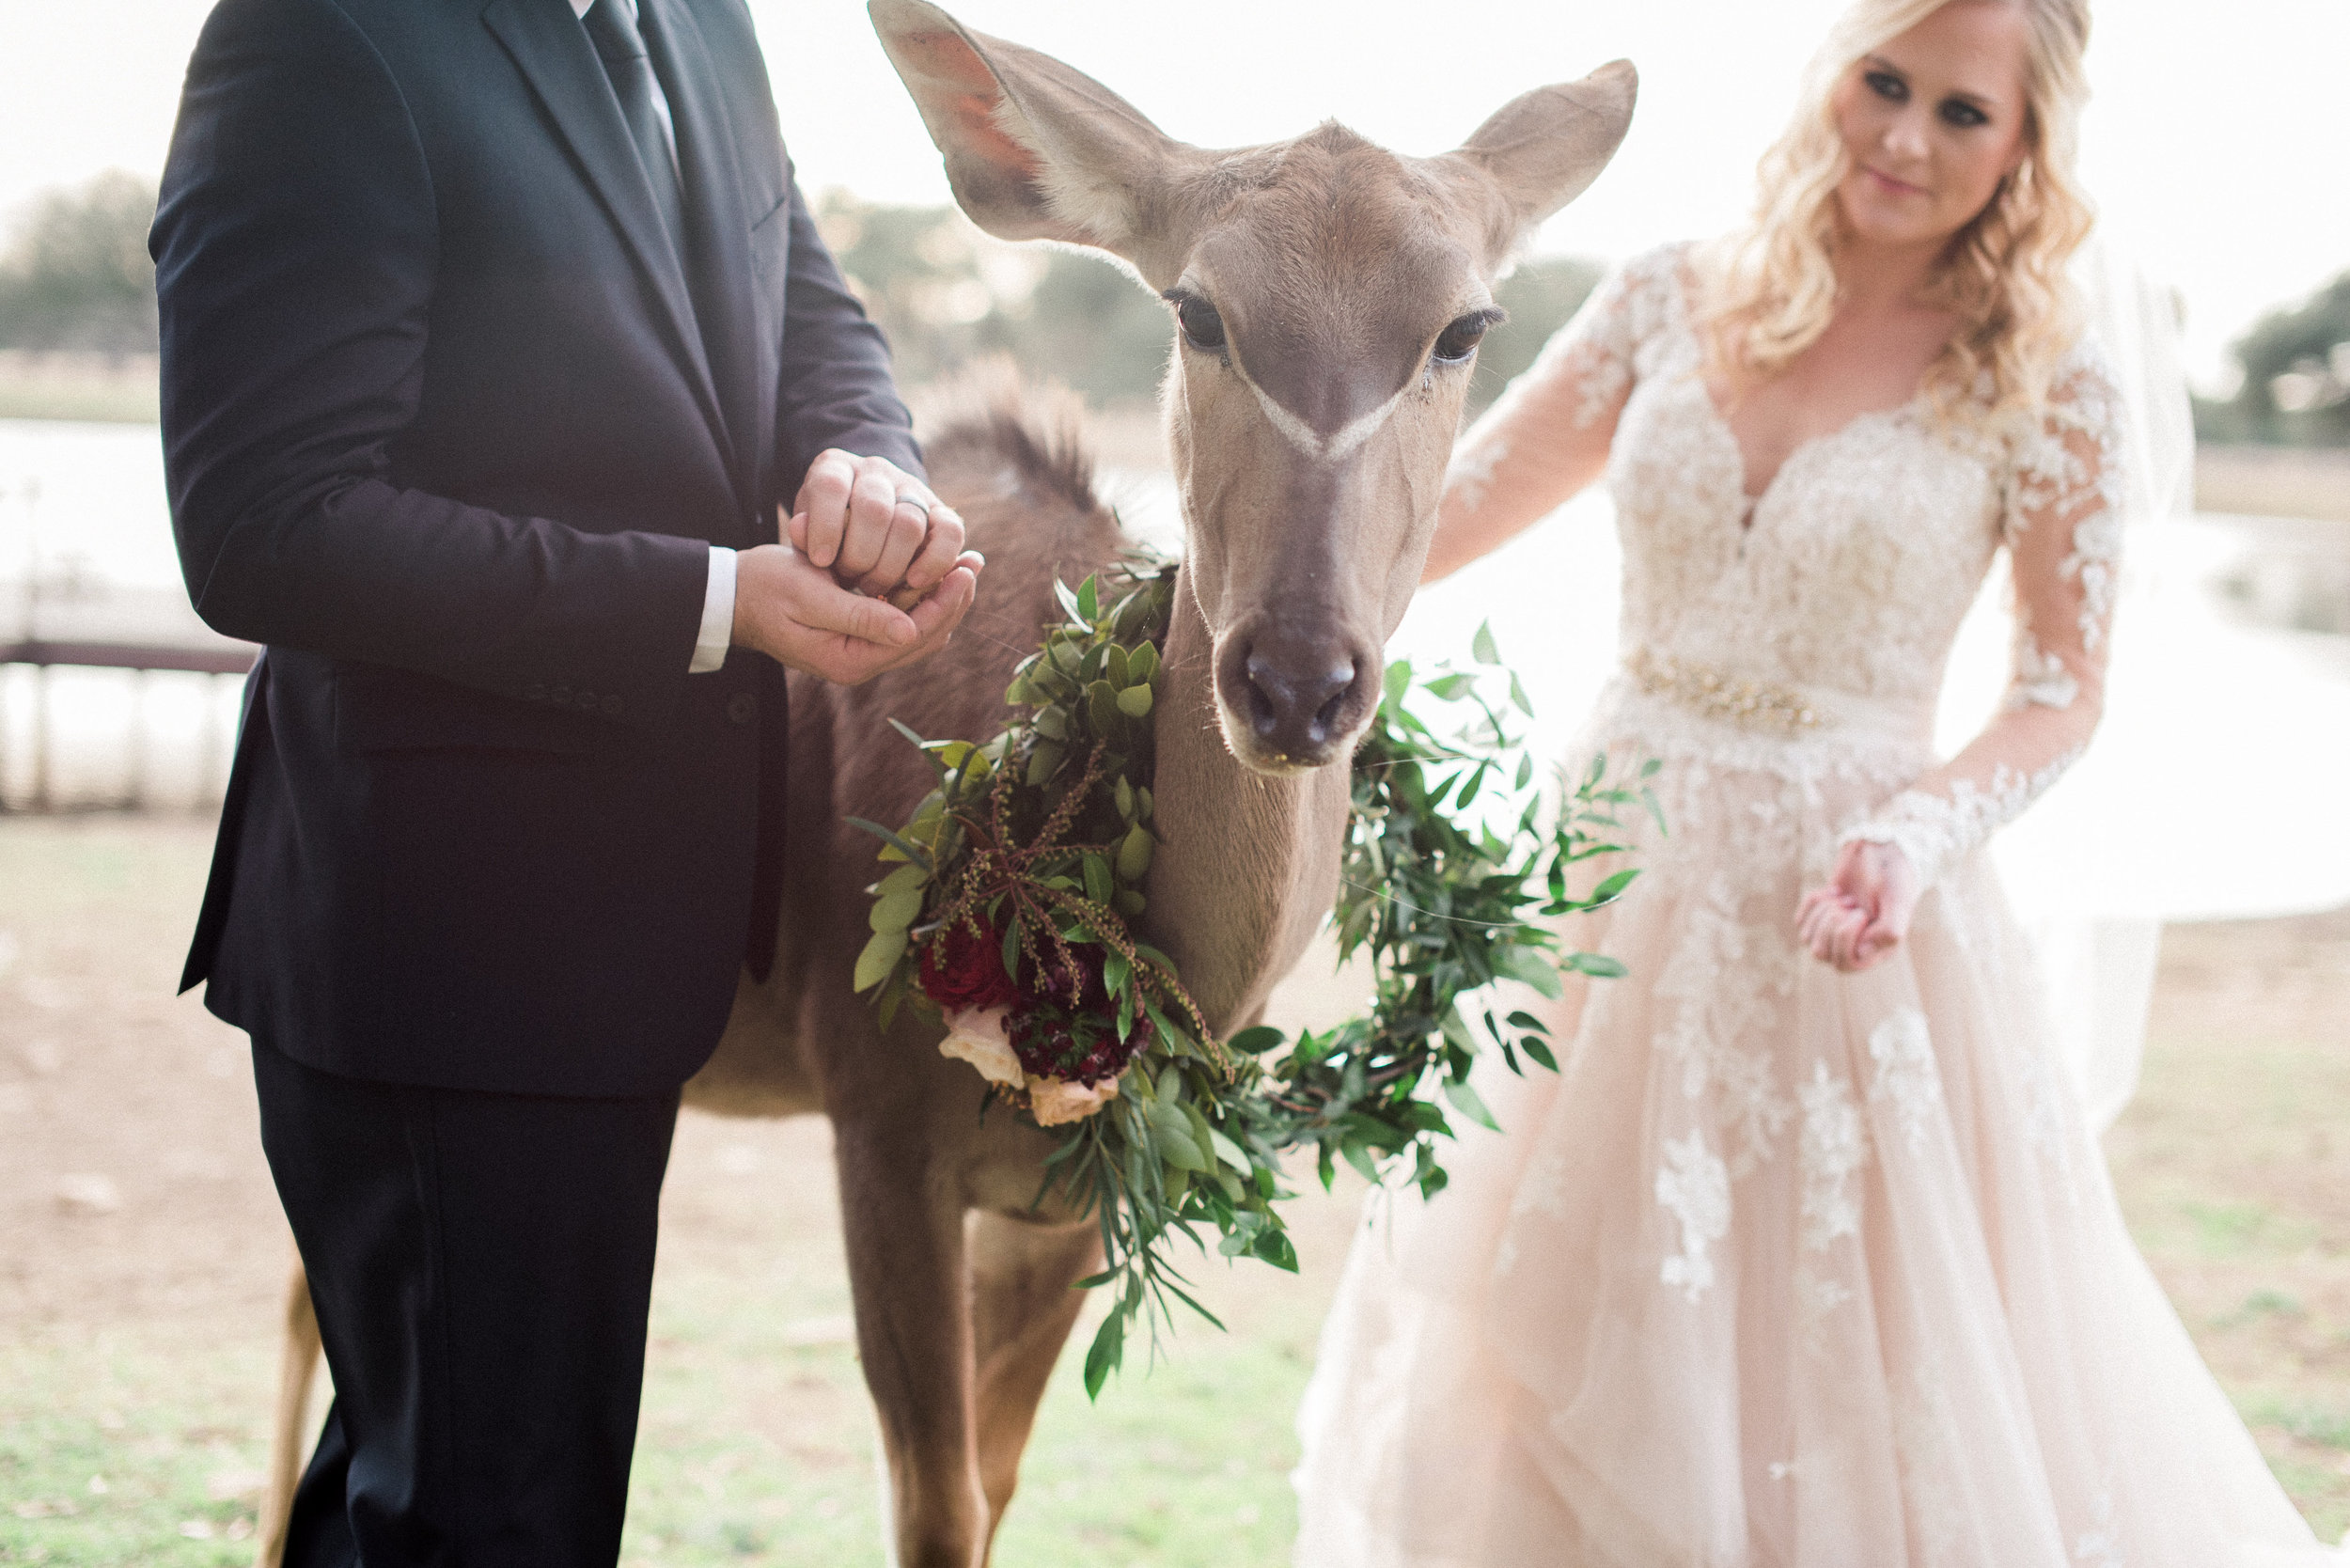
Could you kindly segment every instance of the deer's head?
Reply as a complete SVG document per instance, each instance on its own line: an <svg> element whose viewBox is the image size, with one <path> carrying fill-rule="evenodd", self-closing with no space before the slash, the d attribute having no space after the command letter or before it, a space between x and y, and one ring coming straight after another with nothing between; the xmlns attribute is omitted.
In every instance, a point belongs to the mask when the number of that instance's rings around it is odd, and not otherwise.
<svg viewBox="0 0 2350 1568"><path fill-rule="evenodd" d="M1302 772L1347 756L1377 703L1384 644L1402 618L1420 572L1480 336L1498 317L1492 287L1522 234L1583 191L1607 163L1628 128L1637 82L1630 64L1616 61L1579 82L1538 88L1503 106L1460 149L1433 158L1398 157L1331 122L1286 143L1219 152L1176 142L1093 79L1041 53L971 32L925 0L870 0L870 11L889 57L916 101L964 212L995 236L1087 245L1117 257L1173 307L1180 329L1162 398L1188 533L1184 578L1214 638L1214 693L1227 745L1244 764L1266 775Z"/></svg>

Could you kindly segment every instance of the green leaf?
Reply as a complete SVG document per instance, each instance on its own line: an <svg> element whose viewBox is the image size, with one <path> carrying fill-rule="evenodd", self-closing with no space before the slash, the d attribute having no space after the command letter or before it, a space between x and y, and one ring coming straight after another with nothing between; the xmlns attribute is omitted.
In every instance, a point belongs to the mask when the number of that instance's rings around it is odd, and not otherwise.
<svg viewBox="0 0 2350 1568"><path fill-rule="evenodd" d="M1121 775L1115 779L1113 790L1113 802L1121 819L1129 823L1136 821L1136 801L1134 790L1126 777Z"/></svg>
<svg viewBox="0 0 2350 1568"><path fill-rule="evenodd" d="M861 951L854 967L853 991L861 993L880 983L886 979L907 949L908 937L905 930L876 931Z"/></svg>
<svg viewBox="0 0 2350 1568"><path fill-rule="evenodd" d="M1209 1162L1187 1130L1181 1130L1171 1121L1154 1119L1152 1124L1155 1135L1153 1141L1166 1164L1176 1168L1190 1171L1203 1171L1210 1168Z"/></svg>
<svg viewBox="0 0 2350 1568"><path fill-rule="evenodd" d="M1056 706L1048 705L1040 708L1033 716L1032 725L1038 733L1055 741L1066 741L1068 737L1066 712Z"/></svg>
<svg viewBox="0 0 2350 1568"><path fill-rule="evenodd" d="M1527 753L1521 755L1520 761L1515 776L1514 788L1522 792L1528 788L1532 778L1534 770L1532 754Z"/></svg>
<svg viewBox="0 0 2350 1568"><path fill-rule="evenodd" d="M1525 983L1550 999L1559 999L1563 995L1563 987L1555 964L1541 951L1527 948L1512 948L1504 951L1496 962L1496 971Z"/></svg>
<svg viewBox="0 0 2350 1568"><path fill-rule="evenodd" d="M1340 1152L1348 1163L1368 1182L1377 1185L1380 1178L1371 1151L1361 1138L1349 1136L1341 1144Z"/></svg>
<svg viewBox="0 0 2350 1568"><path fill-rule="evenodd" d="M1103 1322L1087 1355L1084 1371L1085 1387L1089 1400L1097 1399L1110 1372L1121 1365L1124 1332L1124 1313L1114 1309Z"/></svg>
<svg viewBox="0 0 2350 1568"><path fill-rule="evenodd" d="M1385 671L1383 688L1385 697L1391 701L1400 699L1411 684L1412 669L1409 659L1400 659L1389 664Z"/></svg>
<svg viewBox="0 0 2350 1568"><path fill-rule="evenodd" d="M1148 871L1152 856L1153 841L1148 830L1138 823L1129 829L1120 846L1117 858L1117 870L1120 878L1129 883L1138 883Z"/></svg>
<svg viewBox="0 0 2350 1568"><path fill-rule="evenodd" d="M1258 1025L1240 1031L1225 1043L1230 1050L1241 1055L1259 1056L1282 1044L1287 1038L1283 1030L1269 1025Z"/></svg>
<svg viewBox="0 0 2350 1568"><path fill-rule="evenodd" d="M1586 902L1586 907L1597 907L1614 902L1640 873L1637 868L1621 870L1604 880L1595 887Z"/></svg>
<svg viewBox="0 0 2350 1568"><path fill-rule="evenodd" d="M1489 622L1482 622L1480 626L1472 640L1472 655L1478 663L1490 666L1498 665L1501 661Z"/></svg>
<svg viewBox="0 0 2350 1568"><path fill-rule="evenodd" d="M920 913L924 901L925 887L916 886L886 894L876 901L869 913L869 926L875 933L891 931L904 932Z"/></svg>
<svg viewBox="0 0 2350 1568"><path fill-rule="evenodd" d="M1124 956L1114 951L1107 954L1104 961L1104 982L1106 992L1114 997L1124 997L1127 993L1127 985L1131 976L1131 965ZM1121 1036L1128 1031L1124 1028L1120 1029Z"/></svg>
<svg viewBox="0 0 2350 1568"><path fill-rule="evenodd" d="M843 819L848 824L880 837L886 846L879 858L907 860L927 871L931 865L931 857L928 852L892 830L862 818L849 817Z"/></svg>
<svg viewBox="0 0 2350 1568"><path fill-rule="evenodd" d="M1076 595L1076 605L1081 618L1089 623L1097 619L1099 601L1096 576L1089 574L1078 589Z"/></svg>
<svg viewBox="0 0 2350 1568"><path fill-rule="evenodd" d="M1152 689L1146 683L1128 686L1116 697L1116 705L1120 713L1133 719L1142 719L1151 713L1153 705Z"/></svg>
<svg viewBox="0 0 2350 1568"><path fill-rule="evenodd" d="M1523 713L1529 717L1533 716L1533 709L1517 673L1513 669L1510 677L1511 698L1512 703Z"/></svg>
<svg viewBox="0 0 2350 1568"><path fill-rule="evenodd" d="M1054 585L1055 597L1070 619L1073 620L1089 622L1091 618L1084 613L1078 596L1071 590L1065 583L1056 578Z"/></svg>
<svg viewBox="0 0 2350 1568"><path fill-rule="evenodd" d="M1211 1127L1207 1130L1211 1145L1217 1157L1233 1169L1245 1174L1250 1170L1252 1163L1246 1152L1224 1133Z"/></svg>
<svg viewBox="0 0 2350 1568"><path fill-rule="evenodd" d="M1618 959L1599 954L1578 952L1568 955L1561 967L1572 968L1590 977L1604 979L1622 978L1630 972Z"/></svg>
<svg viewBox="0 0 2350 1568"><path fill-rule="evenodd" d="M1107 903L1115 890L1112 875L1108 863L1100 855L1089 852L1083 855L1083 875L1087 897L1096 902Z"/></svg>
<svg viewBox="0 0 2350 1568"><path fill-rule="evenodd" d="M1094 736L1100 738L1112 735L1118 711L1118 695L1105 680L1095 680L1087 688L1088 715Z"/></svg>
<svg viewBox="0 0 2350 1568"><path fill-rule="evenodd" d="M1049 740L1041 740L1036 744L1031 752L1025 781L1031 788L1041 787L1058 771L1065 756L1064 747Z"/></svg>
<svg viewBox="0 0 2350 1568"><path fill-rule="evenodd" d="M920 865L909 863L898 867L884 877L871 890L876 897L883 897L910 888L923 888L929 881L929 870Z"/></svg>
<svg viewBox="0 0 2350 1568"><path fill-rule="evenodd" d="M1161 662L1157 648L1146 642L1133 651L1129 656L1128 667L1130 683L1135 681L1155 682Z"/></svg>
<svg viewBox="0 0 2350 1568"><path fill-rule="evenodd" d="M1448 1079L1441 1085L1445 1097L1470 1119L1490 1129L1499 1131L1499 1126L1472 1086L1465 1080Z"/></svg>
<svg viewBox="0 0 2350 1568"><path fill-rule="evenodd" d="M1147 906L1144 896L1136 890L1120 888L1115 894L1112 901L1113 905L1121 916L1130 920L1140 918Z"/></svg>
<svg viewBox="0 0 2350 1568"><path fill-rule="evenodd" d="M1530 1034L1521 1037L1517 1043L1518 1046L1528 1057L1545 1068L1555 1073L1559 1070L1555 1056L1549 1044L1539 1036Z"/></svg>
<svg viewBox="0 0 2350 1568"><path fill-rule="evenodd" d="M1010 976L1018 977L1021 956L1021 941L1024 924L1016 914L1008 923L1003 935L1000 951L1005 973Z"/></svg>

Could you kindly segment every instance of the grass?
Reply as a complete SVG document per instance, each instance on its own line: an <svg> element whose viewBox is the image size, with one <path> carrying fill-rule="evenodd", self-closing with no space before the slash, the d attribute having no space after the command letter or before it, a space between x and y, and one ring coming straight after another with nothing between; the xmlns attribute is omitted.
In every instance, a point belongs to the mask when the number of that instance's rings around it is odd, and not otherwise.
<svg viewBox="0 0 2350 1568"><path fill-rule="evenodd" d="M0 1563L202 1568L249 1561L272 1371L283 1226L254 1149L241 1039L169 991L209 848L201 823L0 820ZM2143 1087L2107 1147L2133 1232L2295 1501L2327 1540L2350 1527L2350 917L2174 931L2168 937ZM633 1568L859 1568L883 1561L871 1419L845 1324L848 1303L822 1126L685 1119L668 1188L625 1560ZM1136 1363L1089 1405L1071 1356L1047 1394L997 1556L1006 1568L1277 1568L1294 1527L1292 1416L1353 1222L1353 1188L1297 1216L1305 1278L1209 1262L1198 1273L1231 1334L1190 1324L1155 1371ZM59 1171L107 1172L122 1189L119 1213L69 1214L52 1190Z"/></svg>

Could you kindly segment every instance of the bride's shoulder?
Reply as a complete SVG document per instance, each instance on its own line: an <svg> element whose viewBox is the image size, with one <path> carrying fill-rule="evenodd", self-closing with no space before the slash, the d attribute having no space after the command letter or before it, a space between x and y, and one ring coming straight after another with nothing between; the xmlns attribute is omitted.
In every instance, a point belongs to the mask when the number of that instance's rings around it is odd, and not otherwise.
<svg viewBox="0 0 2350 1568"><path fill-rule="evenodd" d="M1634 342L1642 342L1687 318L1695 283L1694 244L1686 241L1654 246L1635 254L1608 271L1591 296L1586 310Z"/></svg>
<svg viewBox="0 0 2350 1568"><path fill-rule="evenodd" d="M1684 240L1656 245L1635 254L1620 265L1615 275L1626 293L1685 306L1697 280L1698 242Z"/></svg>

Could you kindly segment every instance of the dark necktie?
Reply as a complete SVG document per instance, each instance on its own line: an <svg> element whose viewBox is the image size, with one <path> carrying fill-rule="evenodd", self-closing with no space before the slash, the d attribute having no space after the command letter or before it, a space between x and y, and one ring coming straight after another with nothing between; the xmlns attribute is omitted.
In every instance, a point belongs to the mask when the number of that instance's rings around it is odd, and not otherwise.
<svg viewBox="0 0 2350 1568"><path fill-rule="evenodd" d="M654 196L656 206L675 254L682 260L684 251L681 192L676 166L662 125L656 97L659 90L636 20L621 0L595 0L581 19L610 83Z"/></svg>

